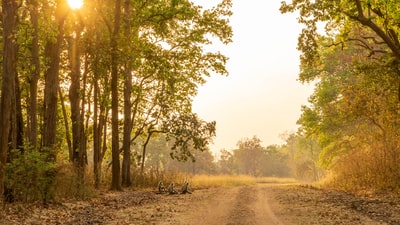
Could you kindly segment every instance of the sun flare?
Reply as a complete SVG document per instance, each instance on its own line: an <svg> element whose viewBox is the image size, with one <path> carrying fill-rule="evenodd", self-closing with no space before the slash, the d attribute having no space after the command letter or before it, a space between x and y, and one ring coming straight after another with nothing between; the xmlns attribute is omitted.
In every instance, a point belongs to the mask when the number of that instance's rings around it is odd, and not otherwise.
<svg viewBox="0 0 400 225"><path fill-rule="evenodd" d="M83 4L83 0L68 0L68 2L69 6L73 9L77 9L81 8Z"/></svg>

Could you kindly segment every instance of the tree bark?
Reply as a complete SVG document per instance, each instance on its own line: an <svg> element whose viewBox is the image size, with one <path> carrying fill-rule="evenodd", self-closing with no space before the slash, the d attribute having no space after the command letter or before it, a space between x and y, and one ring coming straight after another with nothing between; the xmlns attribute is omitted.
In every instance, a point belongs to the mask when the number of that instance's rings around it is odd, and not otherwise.
<svg viewBox="0 0 400 225"><path fill-rule="evenodd" d="M112 34L111 43L111 92L112 124L112 179L111 190L121 190L120 177L120 171L119 148L119 134L118 103L118 63L119 65L118 56L118 38L120 30L121 4L121 0L116 0L115 2L114 29Z"/></svg>
<svg viewBox="0 0 400 225"><path fill-rule="evenodd" d="M104 146L106 149L106 138L105 136L103 140L103 129L104 131L104 135L106 135L107 126L106 122L107 114L106 108L103 99L106 95L108 99L109 94L107 90L102 90L99 84L100 83L106 84L105 80L108 80L107 73L102 72L99 56L94 54L93 71L95 80L93 88L93 162L94 184L96 189L100 188L101 182L101 167L104 154L103 153L102 143L104 140ZM100 37L98 34L96 37L96 43L100 43Z"/></svg>
<svg viewBox="0 0 400 225"><path fill-rule="evenodd" d="M3 62L2 83L0 109L0 127L1 125L0 134L0 193L3 197L4 189L4 182L6 167L7 154L9 147L9 142L11 111L11 105L14 88L14 84L16 77L17 46L16 38L17 16L18 3L14 0L2 0L2 8L3 44Z"/></svg>
<svg viewBox="0 0 400 225"><path fill-rule="evenodd" d="M58 91L61 105L64 122L65 131L66 135L66 140L68 148L69 157L69 161L71 162L73 161L72 157L73 153L71 140L70 133L69 122L65 105L64 97L60 87L58 87Z"/></svg>
<svg viewBox="0 0 400 225"><path fill-rule="evenodd" d="M94 97L93 102L94 100L93 113L93 161L94 183L96 189L100 188L101 178L100 155L101 151L101 128L99 125L99 106L98 102L99 88L98 82L94 82Z"/></svg>
<svg viewBox="0 0 400 225"><path fill-rule="evenodd" d="M124 120L123 143L123 152L122 175L122 185L128 187L132 185L131 179L130 168L131 153L130 146L131 132L132 128L131 113L131 99L132 79L132 75L130 70L128 68L128 70L125 75L124 94Z"/></svg>
<svg viewBox="0 0 400 225"><path fill-rule="evenodd" d="M28 137L29 143L34 150L37 148L38 132L37 106L37 102L38 82L40 74L40 67L39 44L39 19L38 4L36 0L30 0L29 3L31 7L30 13L33 30L32 37L32 49L31 47L32 60L31 62L34 68L29 79L29 88L30 88L29 92L30 94L28 112Z"/></svg>
<svg viewBox="0 0 400 225"><path fill-rule="evenodd" d="M132 108L131 110L132 104L131 99L132 81L131 58L129 55L126 64L124 82L124 114L123 147L123 151L122 174L122 186L128 187L132 185L131 179L130 168L131 156L130 143L132 127L132 122L131 118ZM131 36L129 18L130 20L130 1L126 0L124 6L125 17L124 25L125 23L124 35L127 41L129 41Z"/></svg>
<svg viewBox="0 0 400 225"><path fill-rule="evenodd" d="M80 186L84 184L85 158L85 154L86 150L85 147L84 128L83 115L81 109L81 105L82 91L81 86L80 57L80 53L78 45L80 37L81 29L79 28L75 30L76 34L75 38L72 38L70 45L70 59L71 69L70 73L71 81L69 91L69 96L71 107L72 135L72 160L77 177L77 181L78 189L79 191Z"/></svg>
<svg viewBox="0 0 400 225"><path fill-rule="evenodd" d="M13 149L18 149L22 151L23 151L23 118L21 101L21 97L19 81L17 74L14 76L15 80L13 84L13 92L11 106L12 104L11 111L11 128L10 133L11 131L11 139L10 141L12 150ZM17 57L15 60L17 61Z"/></svg>
<svg viewBox="0 0 400 225"><path fill-rule="evenodd" d="M43 141L41 151L45 153L47 162L51 163L55 163L57 159L57 147L56 142L57 126L58 104L59 75L60 61L60 51L63 39L63 27L67 13L59 0L57 2L55 20L55 24L57 28L56 40L47 40L45 47L45 57L47 64L46 63L47 68L44 75L45 77L44 98L44 104L43 135L42 133ZM43 203L46 204L52 198L54 193L51 192L51 186L56 175L56 171L52 169L46 170L46 179L47 181L43 191Z"/></svg>
<svg viewBox="0 0 400 225"><path fill-rule="evenodd" d="M57 106L58 100L57 93L59 82L58 77L59 73L60 55L60 51L61 45L63 38L63 26L66 13L61 10L62 6L58 5L56 11L57 36L56 41L48 40L45 47L45 55L48 62L47 67L48 67L45 73L45 83L44 94L45 98L44 107L44 122L43 139L43 143L44 151L48 151L49 155L48 161L56 162L56 135L57 131L56 127L57 123Z"/></svg>

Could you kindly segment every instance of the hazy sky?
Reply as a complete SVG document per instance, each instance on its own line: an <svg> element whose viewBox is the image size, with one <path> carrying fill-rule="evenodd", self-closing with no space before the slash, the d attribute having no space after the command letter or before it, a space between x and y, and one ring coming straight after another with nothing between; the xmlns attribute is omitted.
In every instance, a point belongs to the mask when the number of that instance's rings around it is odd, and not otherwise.
<svg viewBox="0 0 400 225"><path fill-rule="evenodd" d="M222 149L233 150L236 146L237 142L243 138L257 136L262 140L263 146L283 143L279 135L287 131L296 131L297 127L296 122L300 115L301 105L307 104L307 100L312 92L312 86L304 85L297 81L299 69L299 53L296 49L298 35L302 27L296 22L296 16L292 14L280 14L279 8L281 0L233 0L233 15L230 20L234 33L233 42L227 46L217 45L215 47L230 58L227 67L230 74L228 77L217 75L212 76L205 85L200 87L198 95L195 99L193 110L203 119L217 122L217 135L211 148L215 153ZM206 5L215 4L220 1L212 0L196 0L197 4Z"/></svg>

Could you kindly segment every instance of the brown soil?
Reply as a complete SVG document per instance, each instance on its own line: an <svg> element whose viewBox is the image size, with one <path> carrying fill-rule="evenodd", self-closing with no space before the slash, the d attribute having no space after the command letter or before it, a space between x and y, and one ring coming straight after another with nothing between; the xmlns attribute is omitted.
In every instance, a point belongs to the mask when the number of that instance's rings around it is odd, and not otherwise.
<svg viewBox="0 0 400 225"><path fill-rule="evenodd" d="M5 206L5 211L1 212L0 224L116 224L133 224L138 225L142 224L179 225L216 224L220 225L293 224L400 224L400 202L395 199L360 198L341 192L317 189L309 186L287 185L257 184L258 185L229 188L214 188L195 190L192 194L178 195L157 194L152 191L128 191L116 193L108 193L98 198L88 201L63 203L45 208L34 205L23 206L14 204Z"/></svg>

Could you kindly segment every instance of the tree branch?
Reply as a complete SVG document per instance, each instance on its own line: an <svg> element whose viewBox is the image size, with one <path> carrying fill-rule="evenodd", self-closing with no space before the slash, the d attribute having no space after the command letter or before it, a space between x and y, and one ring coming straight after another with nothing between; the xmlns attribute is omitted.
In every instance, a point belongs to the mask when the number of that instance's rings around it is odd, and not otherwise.
<svg viewBox="0 0 400 225"><path fill-rule="evenodd" d="M389 35L387 34L395 31L390 31L387 33L382 29L375 23L364 15L362 6L360 0L353 0L357 8L357 15L355 16L345 12L344 13L350 18L357 21L373 30L377 35L383 39L383 40L388 46L392 51L392 52L397 59L400 60L400 47L398 43L399 41L392 38L397 37L397 34L395 37L393 34Z"/></svg>

